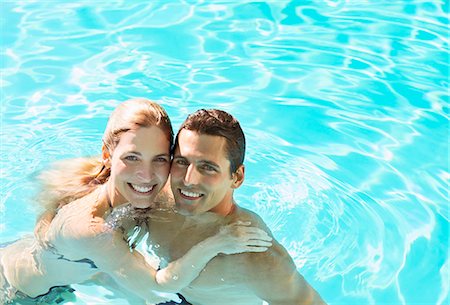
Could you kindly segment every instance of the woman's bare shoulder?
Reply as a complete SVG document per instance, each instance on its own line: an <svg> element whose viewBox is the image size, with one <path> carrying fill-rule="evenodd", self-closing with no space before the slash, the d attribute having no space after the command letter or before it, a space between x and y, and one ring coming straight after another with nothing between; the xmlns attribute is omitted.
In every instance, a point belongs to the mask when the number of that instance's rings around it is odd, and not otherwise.
<svg viewBox="0 0 450 305"><path fill-rule="evenodd" d="M52 221L49 230L49 234L55 237L63 238L66 242L76 242L94 239L98 236L108 231L108 228L105 224L105 220L101 217L95 215L95 208L89 200L84 199L79 199L65 206L58 211L55 217Z"/></svg>

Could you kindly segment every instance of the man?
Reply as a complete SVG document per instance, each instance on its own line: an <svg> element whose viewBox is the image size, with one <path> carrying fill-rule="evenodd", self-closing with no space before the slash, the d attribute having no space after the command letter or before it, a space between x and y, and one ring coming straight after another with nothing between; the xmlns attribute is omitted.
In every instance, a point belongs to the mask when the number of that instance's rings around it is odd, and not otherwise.
<svg viewBox="0 0 450 305"><path fill-rule="evenodd" d="M188 116L181 127L176 138L174 157L171 169L171 186L178 213L169 221L167 217L153 217L149 224L149 237L155 253L166 262L175 260L182 256L194 245L217 232L223 226L236 221L248 222L269 232L268 228L258 215L237 205L233 197L234 190L241 186L244 180L244 168L245 140L243 132L237 120L228 113L218 110L200 110ZM210 261L198 277L186 288L180 292L193 305L261 305L264 301L271 305L325 304L318 294L298 272L293 261L285 249L276 240L268 251L260 253L253 252L231 255L220 255Z"/></svg>

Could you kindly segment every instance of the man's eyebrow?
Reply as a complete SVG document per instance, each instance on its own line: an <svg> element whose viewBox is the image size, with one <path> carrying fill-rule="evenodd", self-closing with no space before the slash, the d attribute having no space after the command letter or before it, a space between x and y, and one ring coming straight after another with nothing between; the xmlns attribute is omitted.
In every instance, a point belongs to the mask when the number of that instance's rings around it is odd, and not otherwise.
<svg viewBox="0 0 450 305"><path fill-rule="evenodd" d="M206 160L200 160L199 163L210 165L214 167L220 167L218 164L212 161Z"/></svg>
<svg viewBox="0 0 450 305"><path fill-rule="evenodd" d="M220 166L216 163L212 161L208 160L201 160L197 161L197 163L209 165L215 167L220 168ZM181 155L176 155L176 153L173 157L173 159L183 159L187 160L186 157L185 157Z"/></svg>

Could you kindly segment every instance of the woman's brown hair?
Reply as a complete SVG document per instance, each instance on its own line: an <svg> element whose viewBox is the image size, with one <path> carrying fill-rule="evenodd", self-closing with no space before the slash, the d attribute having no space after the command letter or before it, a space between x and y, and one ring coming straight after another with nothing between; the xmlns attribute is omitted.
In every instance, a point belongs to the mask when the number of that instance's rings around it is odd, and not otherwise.
<svg viewBox="0 0 450 305"><path fill-rule="evenodd" d="M110 169L104 166L102 158L98 157L92 157L63 160L56 163L48 170L41 173L39 179L42 185L42 189L39 200L46 210L55 209L85 196L107 181L110 175ZM122 103L114 110L109 118L108 123L103 136L103 145L109 152L112 155L124 132L142 127L148 127L155 126L160 128L166 135L171 146L173 142L173 129L169 118L166 112L159 104L146 99L141 98L128 100Z"/></svg>

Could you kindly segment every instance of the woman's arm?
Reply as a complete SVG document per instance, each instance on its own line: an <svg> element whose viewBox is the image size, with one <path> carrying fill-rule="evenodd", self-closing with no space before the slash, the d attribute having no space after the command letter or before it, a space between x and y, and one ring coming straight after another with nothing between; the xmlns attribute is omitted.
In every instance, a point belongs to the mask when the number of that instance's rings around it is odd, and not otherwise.
<svg viewBox="0 0 450 305"><path fill-rule="evenodd" d="M37 219L34 230L34 234L35 238L39 244L45 248L46 246L47 248L47 243L46 234L49 228L51 222L55 216L57 211L53 210L47 210L41 214Z"/></svg>
<svg viewBox="0 0 450 305"><path fill-rule="evenodd" d="M115 231L99 234L97 238L93 239L88 248L89 259L93 260L100 270L109 274L123 287L149 302L163 302L168 299L156 294L153 290L168 292L177 292L191 283L211 259L219 253L230 254L246 252L265 252L271 244L271 238L263 231L254 227L248 227L249 223L239 223L223 227L218 234L206 239L193 247L181 258L171 263L165 268L157 271L148 264L139 252L129 250L128 244L124 241L121 233Z"/></svg>
<svg viewBox="0 0 450 305"><path fill-rule="evenodd" d="M170 292L177 292L191 283L198 275L210 260L220 253L227 254L233 254L245 252L264 252L270 247L272 238L264 231L255 227L249 227L250 222L239 222L222 227L220 231L215 235L206 239L192 247L184 256L175 261L170 263L167 267L158 271L156 275L156 281L158 285L158 290Z"/></svg>
<svg viewBox="0 0 450 305"><path fill-rule="evenodd" d="M106 273L112 277L117 284L149 303L159 303L169 301L171 298L159 295L156 291L158 286L156 282L156 275L157 271L147 263L142 255L138 252L130 249L128 245L123 238L122 234L115 231L101 233L94 237L90 238L83 238L77 241L79 249L85 253L87 259L91 259L101 272ZM173 298L177 297L174 294Z"/></svg>

